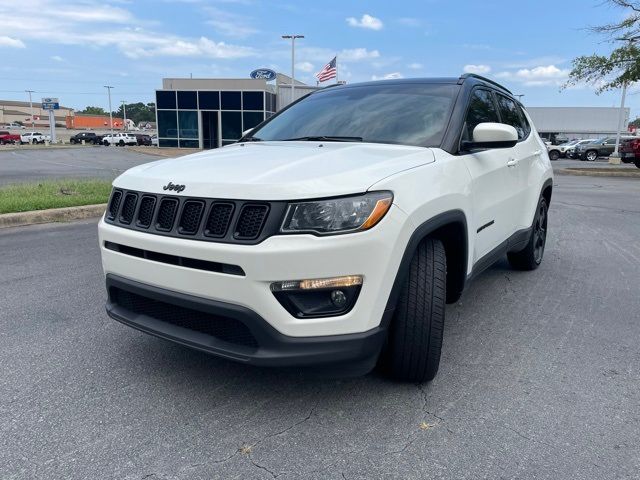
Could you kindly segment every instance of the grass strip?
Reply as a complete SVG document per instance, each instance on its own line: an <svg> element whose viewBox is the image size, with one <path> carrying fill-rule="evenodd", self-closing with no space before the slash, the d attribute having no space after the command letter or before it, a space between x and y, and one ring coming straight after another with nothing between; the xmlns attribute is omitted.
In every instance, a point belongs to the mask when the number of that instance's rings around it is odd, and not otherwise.
<svg viewBox="0 0 640 480"><path fill-rule="evenodd" d="M107 203L111 188L111 181L107 180L87 179L64 179L62 180L46 180L35 183L15 184L0 186L0 214L57 208L89 205Z"/></svg>

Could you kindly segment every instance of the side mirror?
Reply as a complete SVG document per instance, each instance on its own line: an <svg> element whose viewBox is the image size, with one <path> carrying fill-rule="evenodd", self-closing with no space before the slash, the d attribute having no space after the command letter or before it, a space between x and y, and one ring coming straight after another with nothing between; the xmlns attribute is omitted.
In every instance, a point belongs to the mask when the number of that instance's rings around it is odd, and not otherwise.
<svg viewBox="0 0 640 480"><path fill-rule="evenodd" d="M467 151L469 150L491 148L510 148L516 145L518 138L518 134L514 127L500 123L487 122L478 124L473 131L473 141L466 141L462 142L462 148Z"/></svg>

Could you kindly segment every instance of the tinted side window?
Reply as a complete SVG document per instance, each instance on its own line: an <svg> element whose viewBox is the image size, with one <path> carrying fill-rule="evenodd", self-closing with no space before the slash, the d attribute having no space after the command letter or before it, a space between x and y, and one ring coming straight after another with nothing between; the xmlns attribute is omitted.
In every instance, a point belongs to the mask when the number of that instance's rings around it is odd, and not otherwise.
<svg viewBox="0 0 640 480"><path fill-rule="evenodd" d="M523 123L523 117L522 117L518 107L514 101L502 95L498 94L497 99L501 117L503 123L513 126L516 130L518 134L518 139L523 139L526 135L526 129Z"/></svg>
<svg viewBox="0 0 640 480"><path fill-rule="evenodd" d="M478 124L488 122L499 122L499 117L490 91L478 89L473 92L466 118L463 133L462 140L469 141L473 139L473 130Z"/></svg>

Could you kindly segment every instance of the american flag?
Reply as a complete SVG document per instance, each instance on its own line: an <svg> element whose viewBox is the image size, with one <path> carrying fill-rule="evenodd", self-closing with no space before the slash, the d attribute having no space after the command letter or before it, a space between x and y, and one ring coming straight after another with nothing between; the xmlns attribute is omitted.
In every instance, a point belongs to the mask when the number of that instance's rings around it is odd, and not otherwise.
<svg viewBox="0 0 640 480"><path fill-rule="evenodd" d="M337 57L334 57L328 64L324 66L322 70L315 75L319 82L323 82L337 77Z"/></svg>

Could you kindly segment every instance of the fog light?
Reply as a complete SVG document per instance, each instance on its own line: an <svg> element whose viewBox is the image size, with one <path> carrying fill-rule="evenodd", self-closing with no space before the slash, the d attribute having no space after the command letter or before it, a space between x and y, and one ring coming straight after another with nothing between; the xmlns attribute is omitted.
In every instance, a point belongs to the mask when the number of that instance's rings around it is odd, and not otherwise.
<svg viewBox="0 0 640 480"><path fill-rule="evenodd" d="M338 308L343 308L347 302L347 298L344 292L340 290L335 290L331 292L331 300L334 306Z"/></svg>
<svg viewBox="0 0 640 480"><path fill-rule="evenodd" d="M351 275L347 276L318 279L273 282L270 287L275 297L284 308L295 317L300 318L326 317L347 314L353 307L359 294L364 278L360 275Z"/></svg>

